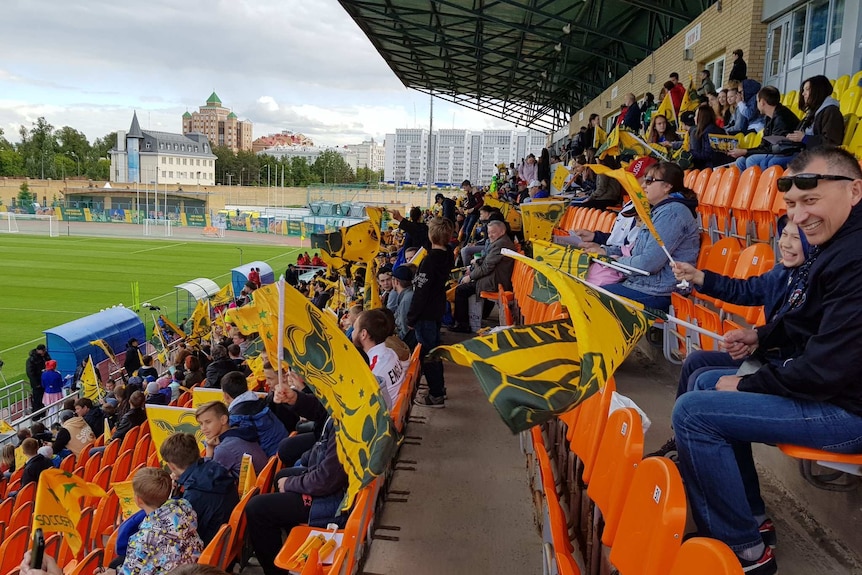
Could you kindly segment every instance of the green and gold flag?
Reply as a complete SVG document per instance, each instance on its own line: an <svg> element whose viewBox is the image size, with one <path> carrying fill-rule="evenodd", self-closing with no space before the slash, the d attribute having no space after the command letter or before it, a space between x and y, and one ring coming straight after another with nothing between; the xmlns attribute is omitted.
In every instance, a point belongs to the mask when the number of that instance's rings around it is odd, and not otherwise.
<svg viewBox="0 0 862 575"><path fill-rule="evenodd" d="M106 340L102 339L95 340L89 341L89 344L97 347L103 350L106 355L113 363L118 365L116 357L111 347Z"/></svg>
<svg viewBox="0 0 862 575"><path fill-rule="evenodd" d="M349 263L370 263L380 250L380 231L379 224L369 219L346 228L342 228L334 232L321 234L317 233L311 234L311 248L321 250L321 256L331 269L340 270L345 269Z"/></svg>
<svg viewBox="0 0 862 575"><path fill-rule="evenodd" d="M559 293L561 303L567 308L570 318L528 326L519 326L450 346L440 346L431 355L472 367L489 399L511 430L517 433L570 409L602 388L648 328L648 322L642 310L633 308L547 264L507 250L504 254L522 261L547 278Z"/></svg>
<svg viewBox="0 0 862 575"><path fill-rule="evenodd" d="M81 377L82 391L82 396L90 399L97 403L100 400L103 394L103 390L99 384L95 369L95 366L90 355L84 367Z"/></svg>
<svg viewBox="0 0 862 575"><path fill-rule="evenodd" d="M159 315L159 317L164 323L167 327L181 338L185 338L186 336L185 332L176 324L169 319L166 315Z"/></svg>
<svg viewBox="0 0 862 575"><path fill-rule="evenodd" d="M86 497L105 498L106 492L100 487L68 472L57 469L49 468L40 474L35 497L35 503L32 520L32 530L39 528L45 533L61 532L72 551L77 555L84 543L77 527L82 515L81 498Z"/></svg>
<svg viewBox="0 0 862 575"><path fill-rule="evenodd" d="M216 307L230 304L234 299L232 282L229 282L224 286L215 294L210 298L210 302L213 307Z"/></svg>
<svg viewBox="0 0 862 575"><path fill-rule="evenodd" d="M499 209L505 220L509 225L511 231L521 231L523 228L523 223L520 211L511 204L505 201L485 195L485 205Z"/></svg>
<svg viewBox="0 0 862 575"><path fill-rule="evenodd" d="M566 203L562 201L548 201L540 200L527 203L521 205L521 214L523 225L524 235L527 240L541 240L548 241L552 239L554 229L561 220L566 208Z"/></svg>
<svg viewBox="0 0 862 575"><path fill-rule="evenodd" d="M396 440L392 422L376 379L354 345L339 328L333 315L319 310L302 294L282 281L259 288L253 303L232 311L231 316L242 333L261 333L269 358L279 358L279 339L283 341L283 356L293 371L301 375L335 421L338 454L349 480L348 492L342 507L348 509L359 490L384 472L395 450ZM285 316L284 333L278 334L278 317L290 309L289 316ZM284 308L279 310L279 285L284 291Z"/></svg>
<svg viewBox="0 0 862 575"><path fill-rule="evenodd" d="M599 126L595 126L594 131L594 137L592 147L598 149L603 146L608 138L608 134L603 128Z"/></svg>
<svg viewBox="0 0 862 575"><path fill-rule="evenodd" d="M533 258L548 264L568 274L582 279L586 278L593 255L572 246L564 246L542 241L533 241ZM536 273L534 277L532 290L530 296L535 301L550 303L560 301L559 292L544 274Z"/></svg>
<svg viewBox="0 0 862 575"><path fill-rule="evenodd" d="M208 338L211 332L211 328L210 309L208 301L202 299L198 301L190 319L190 336L195 339L204 340Z"/></svg>
<svg viewBox="0 0 862 575"><path fill-rule="evenodd" d="M193 408L184 408L151 404L146 406L146 412L152 440L160 461L165 464L161 457L160 448L166 439L176 433L188 433L196 436L199 443L204 439L200 426L195 416Z"/></svg>

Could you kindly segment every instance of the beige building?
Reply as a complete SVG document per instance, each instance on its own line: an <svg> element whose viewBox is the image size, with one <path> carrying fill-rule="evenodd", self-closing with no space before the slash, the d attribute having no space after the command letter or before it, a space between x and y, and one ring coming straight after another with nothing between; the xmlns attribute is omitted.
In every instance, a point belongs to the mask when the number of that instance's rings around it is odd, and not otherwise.
<svg viewBox="0 0 862 575"><path fill-rule="evenodd" d="M356 155L357 168L367 168L373 171L379 171L384 169L385 161L385 147L372 139L364 141L360 144L354 144L345 146L346 150L351 153Z"/></svg>
<svg viewBox="0 0 862 575"><path fill-rule="evenodd" d="M226 146L234 152L243 151L251 151L253 146L252 123L248 121L241 121L230 109L223 106L221 101L214 91L207 100L206 105L199 108L198 112L191 113L185 112L182 118L183 134L194 133L203 133L214 146Z"/></svg>

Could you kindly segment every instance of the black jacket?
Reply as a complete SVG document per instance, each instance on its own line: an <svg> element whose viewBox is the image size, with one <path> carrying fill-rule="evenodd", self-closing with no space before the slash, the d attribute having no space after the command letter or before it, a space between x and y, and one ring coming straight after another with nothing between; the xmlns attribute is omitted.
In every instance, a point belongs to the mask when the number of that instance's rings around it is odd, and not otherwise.
<svg viewBox="0 0 862 575"><path fill-rule="evenodd" d="M135 371L141 367L141 361L138 347L127 346L125 354L126 353L123 366L128 376L132 376Z"/></svg>
<svg viewBox="0 0 862 575"><path fill-rule="evenodd" d="M763 134L764 139L757 148L750 149L748 155L755 154L772 154L772 143L768 142L765 138L771 136L785 136L791 132L795 131L800 122L798 117L789 109L783 105L779 103L776 108L771 118L767 117L765 121Z"/></svg>
<svg viewBox="0 0 862 575"><path fill-rule="evenodd" d="M456 221L456 205L455 201L450 198L444 197L441 205L442 211L442 217L449 220L454 224Z"/></svg>
<svg viewBox="0 0 862 575"><path fill-rule="evenodd" d="M808 284L800 304L766 325L758 328L759 349L781 348L795 350L794 359L781 366L766 364L755 373L743 377L737 388L741 391L764 393L805 400L828 402L857 415L862 415L862 383L859 378L862 367L862 348L858 345L862 334L862 283L857 272L862 268L862 203L852 209L848 219L831 240L820 247L819 255L812 249L813 262L810 267Z"/></svg>
<svg viewBox="0 0 862 575"><path fill-rule="evenodd" d="M37 455L29 459L26 463L23 470L21 480L21 488L33 482L37 482L40 475L45 470L53 468L52 462L41 454L37 454Z"/></svg>
<svg viewBox="0 0 862 575"><path fill-rule="evenodd" d="M626 112L621 125L636 133L640 132L641 122L641 109L636 102L626 108Z"/></svg>
<svg viewBox="0 0 862 575"><path fill-rule="evenodd" d="M430 245L428 237L428 227L425 223L419 222L414 222L404 217L399 224L399 228L406 233L403 245L404 249L411 247L416 248L425 247L430 250Z"/></svg>
<svg viewBox="0 0 862 575"><path fill-rule="evenodd" d="M27 376L32 388L41 387L41 378L42 372L45 368L46 362L51 359L50 355L46 351L44 355L40 355L36 349L31 350L27 359L25 367Z"/></svg>
<svg viewBox="0 0 862 575"><path fill-rule="evenodd" d="M728 80L735 80L741 82L747 78L747 65L745 61L741 58L737 58L733 63L731 71L729 75Z"/></svg>
<svg viewBox="0 0 862 575"><path fill-rule="evenodd" d="M112 436L115 439L123 439L128 432L133 428L143 423L147 418L145 408L131 408L121 418Z"/></svg>
<svg viewBox="0 0 862 575"><path fill-rule="evenodd" d="M100 407L99 406L95 406L86 413L83 417L97 438L104 433L105 420L105 416Z"/></svg>
<svg viewBox="0 0 862 575"><path fill-rule="evenodd" d="M200 459L182 473L177 482L183 489L182 497L190 503L197 515L197 531L205 545L211 541L222 524L229 522L231 512L239 502L237 481L225 467L218 463L210 460Z"/></svg>
<svg viewBox="0 0 862 575"><path fill-rule="evenodd" d="M430 321L441 322L446 309L446 284L454 264L454 259L452 254L449 250L431 249L421 263L417 272L414 282L414 293L407 319L408 327L414 327L418 321Z"/></svg>
<svg viewBox="0 0 862 575"><path fill-rule="evenodd" d="M223 358L221 359L215 360L208 365L206 369L206 380L204 386L208 388L221 388L221 378L226 374L233 371L237 371L234 362L229 358Z"/></svg>

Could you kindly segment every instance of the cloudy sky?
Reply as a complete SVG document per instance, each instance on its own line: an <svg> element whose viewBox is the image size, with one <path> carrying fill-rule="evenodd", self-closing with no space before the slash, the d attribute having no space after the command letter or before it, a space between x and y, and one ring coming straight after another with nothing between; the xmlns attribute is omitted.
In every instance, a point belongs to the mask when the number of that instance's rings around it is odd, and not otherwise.
<svg viewBox="0 0 862 575"><path fill-rule="evenodd" d="M429 127L429 96L405 88L336 0L150 0L144 3L110 0L40 0L3 0L0 40L0 125L9 139L17 139L18 127L44 115L54 127L69 125L84 132L92 140L116 129L127 129L134 109L143 128L181 132L181 113L198 109L213 90L240 118L254 121L254 137L289 129L311 136L318 145L342 145L382 136L400 127ZM438 100L434 101L435 126L473 129L513 127L489 116Z"/></svg>

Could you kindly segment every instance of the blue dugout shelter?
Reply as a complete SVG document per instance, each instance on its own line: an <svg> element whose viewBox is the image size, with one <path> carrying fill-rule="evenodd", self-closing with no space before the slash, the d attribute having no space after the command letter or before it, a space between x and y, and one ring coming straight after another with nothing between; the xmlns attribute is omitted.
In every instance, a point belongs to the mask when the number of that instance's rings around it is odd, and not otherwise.
<svg viewBox="0 0 862 575"><path fill-rule="evenodd" d="M255 261L232 269L232 283L235 296L239 295L248 280L248 273L253 268L258 268L260 271L261 284L264 285L274 283L275 277L272 269L270 265L262 261Z"/></svg>

